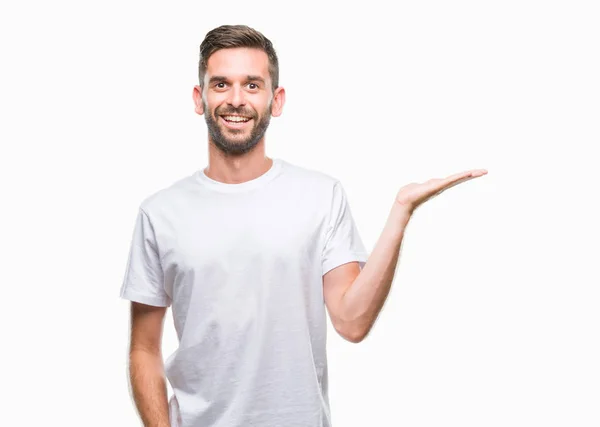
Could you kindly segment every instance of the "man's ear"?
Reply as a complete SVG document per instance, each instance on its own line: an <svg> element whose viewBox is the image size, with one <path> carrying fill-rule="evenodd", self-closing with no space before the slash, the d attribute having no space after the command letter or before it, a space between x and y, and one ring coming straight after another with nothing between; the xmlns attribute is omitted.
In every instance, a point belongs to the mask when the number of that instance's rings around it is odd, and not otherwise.
<svg viewBox="0 0 600 427"><path fill-rule="evenodd" d="M282 114L283 107L285 103L285 90L282 86L275 89L272 103L271 108L271 115L276 118Z"/></svg>
<svg viewBox="0 0 600 427"><path fill-rule="evenodd" d="M200 115L204 115L204 106L202 100L202 87L197 85L195 85L193 91L193 98L195 106L195 112Z"/></svg>

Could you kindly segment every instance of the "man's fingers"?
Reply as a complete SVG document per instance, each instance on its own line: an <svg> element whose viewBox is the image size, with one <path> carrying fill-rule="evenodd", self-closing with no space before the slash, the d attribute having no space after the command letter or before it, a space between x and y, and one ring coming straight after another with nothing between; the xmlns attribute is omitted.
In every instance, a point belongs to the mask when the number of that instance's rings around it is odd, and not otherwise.
<svg viewBox="0 0 600 427"><path fill-rule="evenodd" d="M436 185L437 189L435 195L437 195L446 190L452 187L461 183L469 180L486 174L488 170L482 169L466 171L451 175L444 180L442 180Z"/></svg>
<svg viewBox="0 0 600 427"><path fill-rule="evenodd" d="M446 178L444 181L445 184L452 186L470 179L481 176L487 173L487 170L483 169L477 169L475 170L465 171L460 173L454 174Z"/></svg>

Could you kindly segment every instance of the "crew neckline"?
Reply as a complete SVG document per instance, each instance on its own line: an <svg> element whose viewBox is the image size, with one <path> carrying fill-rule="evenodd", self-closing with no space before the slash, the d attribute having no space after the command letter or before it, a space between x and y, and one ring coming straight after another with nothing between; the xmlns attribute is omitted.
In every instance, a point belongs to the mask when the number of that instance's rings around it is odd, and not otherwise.
<svg viewBox="0 0 600 427"><path fill-rule="evenodd" d="M244 192L261 187L278 175L282 169L283 160L278 158L272 158L273 162L269 170L254 179L240 183L234 184L217 181L207 176L204 171L206 167L202 168L195 173L196 179L204 186L212 190L228 193Z"/></svg>

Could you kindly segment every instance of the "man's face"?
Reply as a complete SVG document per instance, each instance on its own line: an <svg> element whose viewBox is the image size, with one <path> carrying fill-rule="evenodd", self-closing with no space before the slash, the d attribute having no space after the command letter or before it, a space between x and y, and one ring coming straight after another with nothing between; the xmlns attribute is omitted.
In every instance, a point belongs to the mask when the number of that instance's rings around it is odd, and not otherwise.
<svg viewBox="0 0 600 427"><path fill-rule="evenodd" d="M249 152L262 140L269 125L271 115L279 116L283 102L282 87L272 92L268 56L263 50L247 48L230 48L216 51L209 58L202 88L196 86L194 92L197 114L204 114L210 138L221 151L227 154L239 155Z"/></svg>

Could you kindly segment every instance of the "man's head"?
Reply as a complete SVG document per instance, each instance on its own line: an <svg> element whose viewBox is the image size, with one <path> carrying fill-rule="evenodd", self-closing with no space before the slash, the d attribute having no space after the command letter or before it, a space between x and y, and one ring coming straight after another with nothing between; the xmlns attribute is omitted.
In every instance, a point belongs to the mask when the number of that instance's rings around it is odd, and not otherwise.
<svg viewBox="0 0 600 427"><path fill-rule="evenodd" d="M241 155L250 151L262 140L270 122L270 116L280 116L285 99L285 90L279 86L278 59L271 42L258 31L243 25L225 25L209 31L200 46L199 77L199 85L194 88L194 98L197 114L204 114L211 141L225 154Z"/></svg>

